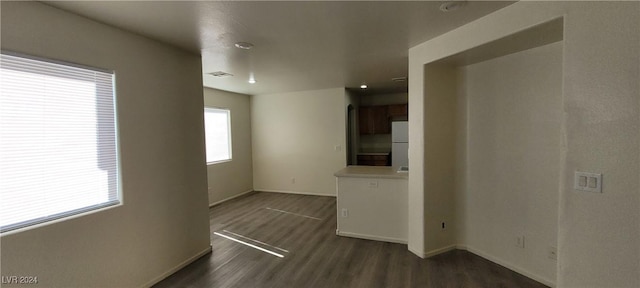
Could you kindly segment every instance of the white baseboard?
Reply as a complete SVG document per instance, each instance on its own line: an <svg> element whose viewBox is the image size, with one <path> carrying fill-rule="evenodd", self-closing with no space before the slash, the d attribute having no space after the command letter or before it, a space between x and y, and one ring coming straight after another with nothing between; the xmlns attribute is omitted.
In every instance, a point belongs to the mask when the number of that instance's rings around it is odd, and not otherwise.
<svg viewBox="0 0 640 288"><path fill-rule="evenodd" d="M423 251L419 251L419 250L414 248L409 245L408 244L408 249L410 252L423 259L425 258L425 253Z"/></svg>
<svg viewBox="0 0 640 288"><path fill-rule="evenodd" d="M291 194L295 194L304 195L317 196L336 197L336 195L311 192L290 191L286 190L281 190L261 189L257 189L257 188L253 191L260 192L278 193Z"/></svg>
<svg viewBox="0 0 640 288"><path fill-rule="evenodd" d="M364 239L371 240L387 242L403 244L407 244L407 240L403 239L387 237L370 235L362 234L347 232L343 232L336 230L336 234L339 236Z"/></svg>
<svg viewBox="0 0 640 288"><path fill-rule="evenodd" d="M525 276L541 283L550 287L556 287L555 281L552 281L541 276L534 274L527 270L500 259L482 251L469 246L459 245L455 247L461 250L465 250L485 259L514 271Z"/></svg>
<svg viewBox="0 0 640 288"><path fill-rule="evenodd" d="M212 248L210 244L207 248L193 256L178 264L178 265L155 278L141 286L142 287L150 287L156 284L183 268L195 261L201 257L212 252Z"/></svg>
<svg viewBox="0 0 640 288"><path fill-rule="evenodd" d="M430 257L447 252L451 251L456 249L458 247L454 244L432 250L425 253L423 258L427 258Z"/></svg>
<svg viewBox="0 0 640 288"><path fill-rule="evenodd" d="M225 202L239 197L254 191L255 190L251 189L250 190L243 192L237 195L232 196L216 202L212 203L209 204L209 207L213 207L214 206Z"/></svg>
<svg viewBox="0 0 640 288"><path fill-rule="evenodd" d="M457 249L458 246L454 244L432 250L427 252L419 251L416 249L408 246L408 250L417 256L421 258L426 258L430 257L450 251Z"/></svg>

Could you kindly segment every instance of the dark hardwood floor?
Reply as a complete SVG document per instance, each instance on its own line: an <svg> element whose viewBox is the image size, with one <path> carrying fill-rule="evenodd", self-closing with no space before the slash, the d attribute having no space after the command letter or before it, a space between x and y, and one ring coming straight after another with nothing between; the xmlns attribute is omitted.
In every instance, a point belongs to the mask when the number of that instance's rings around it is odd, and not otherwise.
<svg viewBox="0 0 640 288"><path fill-rule="evenodd" d="M465 251L455 250L426 259L422 259L410 253L405 245L336 236L336 198L326 197L257 192L224 203L210 209L211 236L213 252L203 257L154 286L161 287L408 287L547 287L533 280ZM273 254L236 242L242 242L271 251Z"/></svg>

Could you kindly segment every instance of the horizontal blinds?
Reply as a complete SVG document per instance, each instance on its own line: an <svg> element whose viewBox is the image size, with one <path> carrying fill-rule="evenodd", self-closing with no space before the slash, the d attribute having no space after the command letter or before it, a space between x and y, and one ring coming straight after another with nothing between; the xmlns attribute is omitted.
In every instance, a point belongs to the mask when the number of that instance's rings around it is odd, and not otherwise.
<svg viewBox="0 0 640 288"><path fill-rule="evenodd" d="M3 232L119 203L117 147L113 73L16 56L2 53L0 63L0 228Z"/></svg>
<svg viewBox="0 0 640 288"><path fill-rule="evenodd" d="M205 108L205 127L206 149L206 157L207 163L222 161L231 159L231 144L230 121L230 111L226 109L209 108Z"/></svg>

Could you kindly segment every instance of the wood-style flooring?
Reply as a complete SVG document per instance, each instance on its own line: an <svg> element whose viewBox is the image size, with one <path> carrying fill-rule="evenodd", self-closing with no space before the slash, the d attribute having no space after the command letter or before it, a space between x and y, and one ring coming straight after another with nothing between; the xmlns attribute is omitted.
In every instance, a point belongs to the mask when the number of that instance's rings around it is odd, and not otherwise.
<svg viewBox="0 0 640 288"><path fill-rule="evenodd" d="M410 253L405 245L336 236L336 198L328 197L256 192L221 204L210 209L211 237L213 252L203 257L154 286L159 287L386 287L547 287L533 280L465 251L455 250L426 259L422 259ZM248 246L237 241L268 250L274 254Z"/></svg>

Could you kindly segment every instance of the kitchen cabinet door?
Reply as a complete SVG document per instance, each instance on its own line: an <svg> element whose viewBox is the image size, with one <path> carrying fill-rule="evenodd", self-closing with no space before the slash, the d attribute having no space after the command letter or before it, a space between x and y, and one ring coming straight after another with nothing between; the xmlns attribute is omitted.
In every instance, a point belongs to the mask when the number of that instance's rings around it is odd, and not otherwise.
<svg viewBox="0 0 640 288"><path fill-rule="evenodd" d="M374 134L374 128L372 118L373 113L371 107L365 107L367 106L363 107L358 108L358 119L359 121L358 126L359 130L359 134L364 135Z"/></svg>
<svg viewBox="0 0 640 288"><path fill-rule="evenodd" d="M395 105L389 105L388 108L388 116L391 117L404 117L408 116L408 104L399 104Z"/></svg>
<svg viewBox="0 0 640 288"><path fill-rule="evenodd" d="M388 115L388 106L373 106L372 112L373 130L373 134L391 134L391 126L390 121Z"/></svg>
<svg viewBox="0 0 640 288"><path fill-rule="evenodd" d="M378 134L390 134L391 130L390 123L387 111L387 106L364 106L359 108L359 126L359 134L363 135Z"/></svg>

